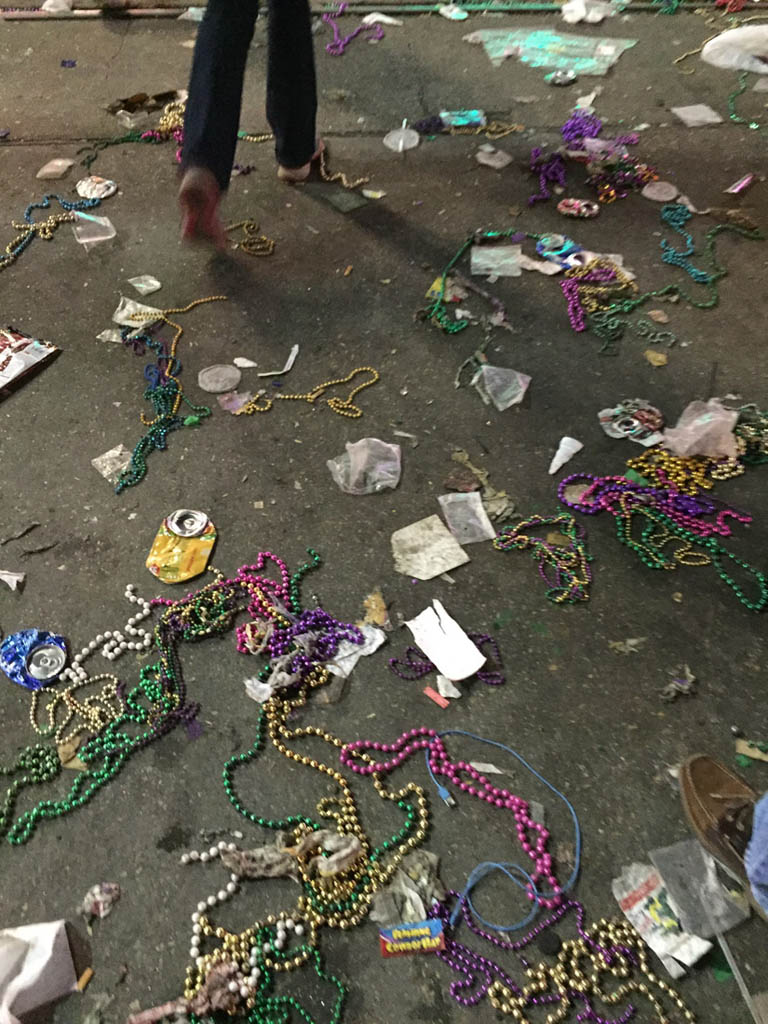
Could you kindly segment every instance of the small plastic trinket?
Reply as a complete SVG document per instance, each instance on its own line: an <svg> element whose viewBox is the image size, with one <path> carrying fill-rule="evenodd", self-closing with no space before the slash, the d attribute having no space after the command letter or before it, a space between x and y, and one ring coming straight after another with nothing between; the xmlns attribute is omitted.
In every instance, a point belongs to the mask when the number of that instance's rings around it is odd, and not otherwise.
<svg viewBox="0 0 768 1024"><path fill-rule="evenodd" d="M205 513L193 510L179 509L164 520L153 542L146 564L148 570L163 583L170 584L185 581L198 575L205 570L217 537L216 529Z"/></svg>
<svg viewBox="0 0 768 1024"><path fill-rule="evenodd" d="M548 234L542 236L536 244L536 252L545 259L564 265L569 257L582 251L581 246L562 234Z"/></svg>
<svg viewBox="0 0 768 1024"><path fill-rule="evenodd" d="M566 216L578 218L591 218L597 216L600 211L600 207L597 202L589 200L583 200L575 198L564 198L557 205L558 212Z"/></svg>
<svg viewBox="0 0 768 1024"><path fill-rule="evenodd" d="M756 175L753 173L748 173L739 179L726 189L724 191L728 194L733 194L737 195L742 193L748 189L756 180Z"/></svg>
<svg viewBox="0 0 768 1024"><path fill-rule="evenodd" d="M10 680L30 690L40 690L54 681L64 669L67 661L67 652L66 641L63 636L35 629L27 629L7 636L0 647L0 667Z"/></svg>
<svg viewBox="0 0 768 1024"><path fill-rule="evenodd" d="M544 80L551 86L566 86L575 82L578 77L575 72L569 69L558 69L546 75Z"/></svg>

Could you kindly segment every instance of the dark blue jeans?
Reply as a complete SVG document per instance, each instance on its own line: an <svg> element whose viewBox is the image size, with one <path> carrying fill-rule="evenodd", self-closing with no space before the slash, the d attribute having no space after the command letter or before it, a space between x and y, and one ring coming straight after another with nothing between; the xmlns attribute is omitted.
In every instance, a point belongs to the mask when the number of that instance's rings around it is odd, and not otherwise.
<svg viewBox="0 0 768 1024"><path fill-rule="evenodd" d="M244 75L258 9L258 0L209 0L197 37L185 117L182 168L203 167L212 171L223 191L228 186L234 158L240 116ZM267 94L266 113L276 139L276 158L283 167L296 168L309 162L316 148L316 88L311 21L308 0L269 0Z"/></svg>

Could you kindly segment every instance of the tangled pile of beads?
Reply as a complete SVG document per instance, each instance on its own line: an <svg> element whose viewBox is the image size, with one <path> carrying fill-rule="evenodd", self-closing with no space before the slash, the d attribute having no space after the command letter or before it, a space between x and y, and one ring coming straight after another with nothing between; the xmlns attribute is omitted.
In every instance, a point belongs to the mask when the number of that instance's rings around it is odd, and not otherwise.
<svg viewBox="0 0 768 1024"><path fill-rule="evenodd" d="M539 574L547 586L546 598L557 604L582 602L589 599L589 588L592 576L585 541L585 531L570 514L557 513L550 516L534 515L503 528L493 542L493 546L499 551L530 550L532 556L538 563ZM553 531L557 531L568 541L566 545L551 543L544 537L534 535L532 531L538 532L543 527L548 527Z"/></svg>

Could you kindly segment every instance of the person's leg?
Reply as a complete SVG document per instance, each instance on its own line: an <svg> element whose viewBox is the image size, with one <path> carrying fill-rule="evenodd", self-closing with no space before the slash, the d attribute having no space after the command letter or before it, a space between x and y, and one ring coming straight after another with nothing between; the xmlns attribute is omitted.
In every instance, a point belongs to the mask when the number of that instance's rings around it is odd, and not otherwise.
<svg viewBox="0 0 768 1024"><path fill-rule="evenodd" d="M316 127L316 110L317 104L313 41L308 0L270 0L268 30L269 45L267 91L267 116L275 136L275 152L280 169L291 169L298 171L288 180L302 180L307 176L310 162L317 150Z"/></svg>
<svg viewBox="0 0 768 1024"><path fill-rule="evenodd" d="M185 117L182 163L183 176L180 197L184 220L182 230L183 237L205 234L221 244L223 240L223 230L218 219L218 203L221 193L228 187L236 146L241 107L244 73L258 8L258 0L209 0L197 37Z"/></svg>

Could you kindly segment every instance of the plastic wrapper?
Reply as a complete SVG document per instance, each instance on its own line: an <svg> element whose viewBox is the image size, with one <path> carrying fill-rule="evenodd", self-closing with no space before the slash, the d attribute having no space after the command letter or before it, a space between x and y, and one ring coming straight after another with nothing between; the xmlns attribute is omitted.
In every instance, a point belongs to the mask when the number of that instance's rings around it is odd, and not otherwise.
<svg viewBox="0 0 768 1024"><path fill-rule="evenodd" d="M501 29L482 29L464 37L464 41L483 45L492 64L498 68L507 57L516 56L523 63L535 68L570 71L577 75L604 75L623 53L637 43L637 39L588 37L555 32L549 29Z"/></svg>
<svg viewBox="0 0 768 1024"><path fill-rule="evenodd" d="M701 60L720 68L750 72L764 75L768 73L768 25L747 25L726 31L705 43L701 51Z"/></svg>
<svg viewBox="0 0 768 1024"><path fill-rule="evenodd" d="M474 375L471 382L480 395L485 404L493 403L496 409L501 412L522 401L532 378L512 369L493 366L489 364L483 364Z"/></svg>
<svg viewBox="0 0 768 1024"><path fill-rule="evenodd" d="M57 347L47 342L36 339L12 327L0 330L0 401L35 373L57 357L60 351Z"/></svg>
<svg viewBox="0 0 768 1024"><path fill-rule="evenodd" d="M661 875L683 930L707 939L726 932L749 918L749 910L730 899L718 879L714 860L694 838L652 851L648 855Z"/></svg>
<svg viewBox="0 0 768 1024"><path fill-rule="evenodd" d="M456 493L441 495L438 499L449 529L460 544L476 543L494 539L496 533L485 510L479 493L475 491L467 493Z"/></svg>
<svg viewBox="0 0 768 1024"><path fill-rule="evenodd" d="M141 295L146 295L151 294L163 287L159 280L150 275L141 275L127 280Z"/></svg>
<svg viewBox="0 0 768 1024"><path fill-rule="evenodd" d="M471 248L470 257L470 270L472 275L491 275L509 277L519 277L522 273L520 258L522 250L520 245L476 245Z"/></svg>
<svg viewBox="0 0 768 1024"><path fill-rule="evenodd" d="M487 659L470 639L463 629L447 612L439 600L433 599L432 606L427 608L412 620L406 621L405 625L409 628L418 647L435 666L438 672L453 682L459 681L470 677L483 667Z"/></svg>
<svg viewBox="0 0 768 1024"><path fill-rule="evenodd" d="M19 1024L20 1019L29 1020L35 1012L42 1011L47 1017L53 1002L76 990L77 981L64 920L4 929L0 933L0 1020L5 1024Z"/></svg>
<svg viewBox="0 0 768 1024"><path fill-rule="evenodd" d="M91 465L106 479L115 486L120 477L128 468L131 462L132 453L121 444L91 461Z"/></svg>
<svg viewBox="0 0 768 1024"><path fill-rule="evenodd" d="M426 581L458 567L470 561L469 557L437 515L433 515L396 531L392 534L391 541L395 570L400 573Z"/></svg>
<svg viewBox="0 0 768 1024"><path fill-rule="evenodd" d="M77 241L82 245L87 253L93 246L116 237L117 232L110 219L80 212L76 212L77 221L73 225L73 232Z"/></svg>
<svg viewBox="0 0 768 1024"><path fill-rule="evenodd" d="M657 955L672 978L679 979L686 974L685 968L693 965L713 947L709 941L687 933L683 930L671 906L668 891L658 871L649 865L635 863L624 869L619 877L612 881L612 891L623 913L649 946Z"/></svg>
<svg viewBox="0 0 768 1024"><path fill-rule="evenodd" d="M738 412L727 409L716 399L711 399L707 402L695 401L689 404L683 412L675 427L666 429L663 436L665 446L677 456L690 456L699 455L715 458L727 457L732 458L737 456L736 438L733 433L738 417Z"/></svg>
<svg viewBox="0 0 768 1024"><path fill-rule="evenodd" d="M56 180L65 176L74 164L74 160L67 158L54 158L41 167L36 176L37 179L48 180Z"/></svg>
<svg viewBox="0 0 768 1024"><path fill-rule="evenodd" d="M335 482L343 492L355 495L377 493L383 490L396 488L399 482L401 473L401 449L399 445L387 443L375 438L364 438L357 442L346 444L346 452L336 458L327 461L327 465Z"/></svg>
<svg viewBox="0 0 768 1024"><path fill-rule="evenodd" d="M670 108L672 112L688 127L698 127L722 123L723 119L718 113L706 104L695 104L687 106Z"/></svg>

